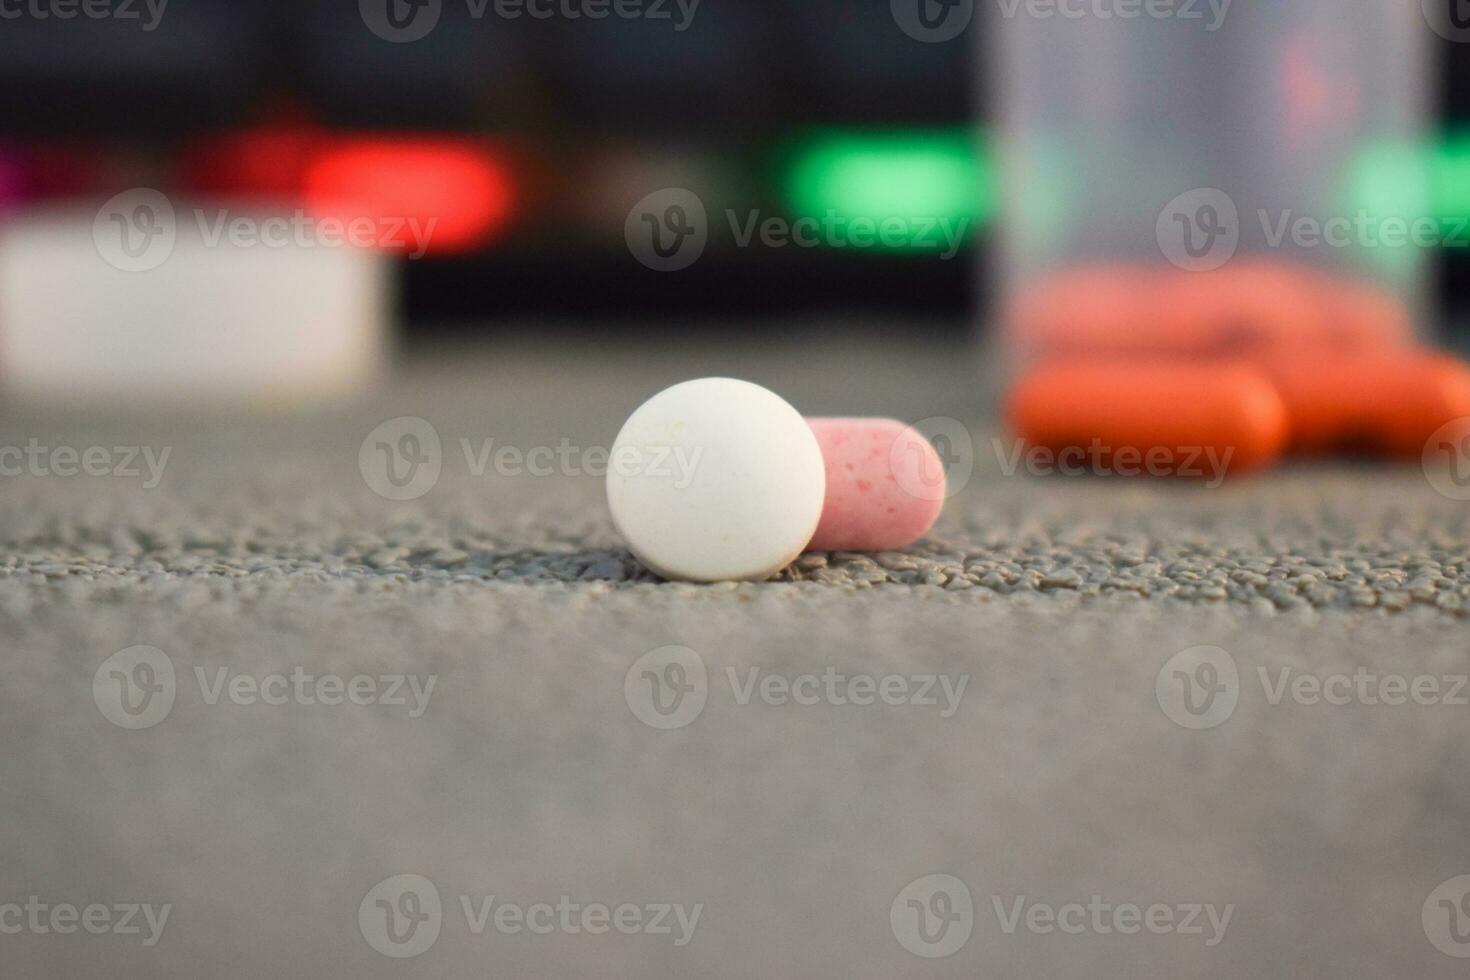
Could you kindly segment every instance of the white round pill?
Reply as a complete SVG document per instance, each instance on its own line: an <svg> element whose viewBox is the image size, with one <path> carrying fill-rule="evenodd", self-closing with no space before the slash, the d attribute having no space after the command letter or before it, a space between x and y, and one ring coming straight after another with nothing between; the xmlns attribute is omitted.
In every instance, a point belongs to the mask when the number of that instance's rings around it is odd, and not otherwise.
<svg viewBox="0 0 1470 980"><path fill-rule="evenodd" d="M794 560L811 540L821 516L825 493L825 471L820 447L809 425L793 407L772 392L754 384L729 378L708 378L681 383L652 397L632 414L617 437L608 462L607 493L613 520L637 559L664 578L703 582L764 579Z"/></svg>

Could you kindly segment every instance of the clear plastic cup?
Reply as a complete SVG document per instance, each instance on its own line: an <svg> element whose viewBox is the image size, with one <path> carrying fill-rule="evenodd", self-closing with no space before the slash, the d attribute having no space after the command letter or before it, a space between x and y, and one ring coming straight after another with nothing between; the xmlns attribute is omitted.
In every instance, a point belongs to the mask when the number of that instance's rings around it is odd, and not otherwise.
<svg viewBox="0 0 1470 980"><path fill-rule="evenodd" d="M1000 0L990 53L1002 188L1001 285L1007 334L1027 354L1059 350L1224 352L1263 333L1302 344L1343 342L1339 322L1357 320L1348 333L1421 333L1424 259L1440 231L1427 206L1423 150L1432 35L1418 4L1397 0Z"/></svg>

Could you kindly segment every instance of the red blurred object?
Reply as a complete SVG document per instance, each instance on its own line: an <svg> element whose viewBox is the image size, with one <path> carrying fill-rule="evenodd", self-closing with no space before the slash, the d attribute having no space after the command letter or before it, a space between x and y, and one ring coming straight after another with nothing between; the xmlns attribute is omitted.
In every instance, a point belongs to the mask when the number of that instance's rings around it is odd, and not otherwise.
<svg viewBox="0 0 1470 980"><path fill-rule="evenodd" d="M421 240L426 251L439 254L469 251L488 242L507 226L514 211L515 191L511 168L501 155L480 142L448 137L403 137L354 138L325 146L313 157L304 176L304 197L312 215L351 221L363 218L375 220L383 234L377 241L381 248L403 249L414 236L406 233L395 239L391 229L408 225L422 230Z"/></svg>
<svg viewBox="0 0 1470 980"><path fill-rule="evenodd" d="M326 131L314 126L294 125L265 125L216 135L200 141L185 153L180 164L180 181L189 190L207 194L251 197L284 201L299 200L306 170L313 157L330 138Z"/></svg>
<svg viewBox="0 0 1470 980"><path fill-rule="evenodd" d="M0 215L20 204L28 195L30 184L27 168L19 155L0 148Z"/></svg>
<svg viewBox="0 0 1470 980"><path fill-rule="evenodd" d="M1336 56L1324 49L1322 40L1316 34L1303 32L1288 41L1281 59L1281 85L1287 97L1283 105L1282 134L1288 145L1299 148L1317 143L1329 135L1346 136L1350 131L1350 125L1361 113L1361 101L1357 78L1339 73L1334 77L1323 64L1347 65L1355 60L1339 51Z"/></svg>
<svg viewBox="0 0 1470 980"><path fill-rule="evenodd" d="M161 176L154 160L127 147L78 142L34 144L19 151L29 196L39 199L90 197L98 194L109 195L133 187L159 183Z"/></svg>

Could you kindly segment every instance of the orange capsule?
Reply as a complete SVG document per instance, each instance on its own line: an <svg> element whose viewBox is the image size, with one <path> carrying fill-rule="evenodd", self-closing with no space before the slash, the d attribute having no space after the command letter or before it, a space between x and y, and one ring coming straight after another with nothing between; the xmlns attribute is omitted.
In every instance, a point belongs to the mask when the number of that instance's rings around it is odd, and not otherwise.
<svg viewBox="0 0 1470 980"><path fill-rule="evenodd" d="M1026 291L1012 308L1011 330L1024 352L1045 357L1090 355L1255 358L1290 350L1371 351L1406 345L1412 340L1413 326L1407 307L1393 295L1361 280L1331 275L1304 265L1244 257L1214 271L1198 272L1118 264L1079 266L1046 279Z"/></svg>
<svg viewBox="0 0 1470 980"><path fill-rule="evenodd" d="M1283 397L1290 420L1292 449L1315 454L1343 451L1372 452L1407 458L1419 457L1428 438L1445 423L1470 415L1470 368L1454 358L1423 350L1408 349L1360 354L1324 355L1317 352L1285 353L1264 362L1263 367Z"/></svg>
<svg viewBox="0 0 1470 980"><path fill-rule="evenodd" d="M1244 260L1210 272L1178 272L1161 288L1157 301L1161 314L1186 341L1190 349L1222 356L1250 356L1256 352L1285 345L1322 343L1328 334L1328 312L1321 296L1302 273L1288 265Z"/></svg>
<svg viewBox="0 0 1470 980"><path fill-rule="evenodd" d="M1396 296L1363 280L1328 274L1309 267L1249 260L1207 274L1182 273L1165 292L1164 315L1186 335L1200 338L1215 352L1253 358L1287 350L1313 349L1336 352L1371 351L1406 345L1412 341L1413 325L1408 309Z"/></svg>
<svg viewBox="0 0 1470 980"><path fill-rule="evenodd" d="M1315 284L1327 312L1328 343L1337 349L1367 352L1405 346L1413 342L1414 324L1409 309L1400 299L1391 293L1359 280L1321 276Z"/></svg>
<svg viewBox="0 0 1470 980"><path fill-rule="evenodd" d="M1152 315L1150 297L1156 292L1157 274L1145 268L1119 264L1079 266L1041 280L1022 294L1013 307L1009 318L1011 335L1023 352L1043 357L1079 355L1094 353L1157 353L1174 345L1178 339L1169 324Z"/></svg>
<svg viewBox="0 0 1470 980"><path fill-rule="evenodd" d="M1274 462L1286 443L1288 414L1280 397L1262 372L1245 363L1114 359L1101 361L1061 361L1036 367L1019 379L1008 396L1007 415L1012 431L1026 443L1099 473L1210 476L1255 470Z"/></svg>

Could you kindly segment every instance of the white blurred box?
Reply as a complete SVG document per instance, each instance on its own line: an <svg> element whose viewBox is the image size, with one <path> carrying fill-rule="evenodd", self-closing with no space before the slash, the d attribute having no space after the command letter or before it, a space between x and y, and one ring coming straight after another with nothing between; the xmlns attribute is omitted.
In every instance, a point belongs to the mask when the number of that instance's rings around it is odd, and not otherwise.
<svg viewBox="0 0 1470 980"><path fill-rule="evenodd" d="M158 192L144 189L119 195L99 208L73 207L27 211L0 225L0 392L7 397L101 401L278 403L350 396L380 380L387 366L392 260L379 252L338 241L297 213L253 210L227 204L174 204Z"/></svg>

